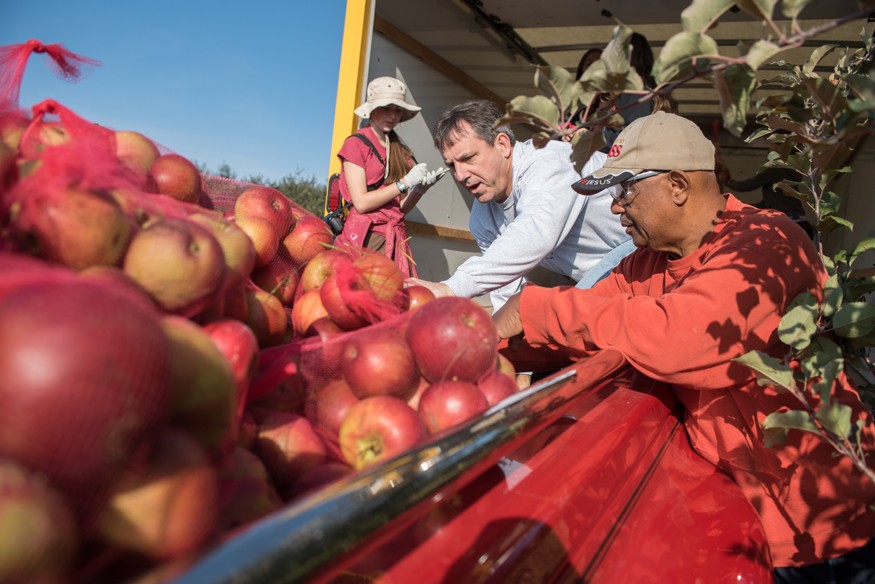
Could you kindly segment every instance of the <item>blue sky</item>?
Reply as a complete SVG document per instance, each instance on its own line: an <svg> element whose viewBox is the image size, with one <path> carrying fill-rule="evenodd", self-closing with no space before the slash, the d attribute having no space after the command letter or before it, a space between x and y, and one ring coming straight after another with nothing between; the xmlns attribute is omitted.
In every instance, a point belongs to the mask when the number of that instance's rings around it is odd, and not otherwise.
<svg viewBox="0 0 875 584"><path fill-rule="evenodd" d="M275 180L297 172L324 182L328 171L345 5L342 0L276 2L262 0L195 2L183 0L118 1L102 0L0 0L0 46L22 43L33 37L47 44L60 43L73 52L102 62L76 84L53 76L44 54L32 56L23 80L20 104L25 109L50 97L86 119L119 130L138 130L162 145L214 170L226 162L240 179L256 174Z"/></svg>

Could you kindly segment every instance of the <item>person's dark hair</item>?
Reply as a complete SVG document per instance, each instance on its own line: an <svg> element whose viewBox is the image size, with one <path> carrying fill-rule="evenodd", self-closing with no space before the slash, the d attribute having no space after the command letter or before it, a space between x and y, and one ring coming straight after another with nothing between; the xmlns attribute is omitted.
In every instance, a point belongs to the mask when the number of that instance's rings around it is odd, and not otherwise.
<svg viewBox="0 0 875 584"><path fill-rule="evenodd" d="M507 125L494 126L496 122L505 114L494 102L487 100L474 100L459 104L445 111L435 123L433 129L434 146L441 151L455 143L463 121L470 125L474 133L488 143L493 145L499 134L504 133L510 138L511 144L515 143L515 139L512 129Z"/></svg>
<svg viewBox="0 0 875 584"><path fill-rule="evenodd" d="M651 89L655 87L656 83L652 73L654 62L654 56L649 42L645 36L639 33L632 33L630 40L631 52L630 63L642 79L646 88Z"/></svg>
<svg viewBox="0 0 875 584"><path fill-rule="evenodd" d="M654 56L649 42L645 36L636 32L631 35L630 42L631 50L630 63L642 79L645 88L654 89L657 84L653 76ZM652 112L661 111L672 113L677 113L677 102L671 94L659 94L654 96Z"/></svg>
<svg viewBox="0 0 875 584"><path fill-rule="evenodd" d="M577 67L575 79L580 79L583 73L589 65L600 57L602 53L602 49L598 48L591 48L582 55Z"/></svg>

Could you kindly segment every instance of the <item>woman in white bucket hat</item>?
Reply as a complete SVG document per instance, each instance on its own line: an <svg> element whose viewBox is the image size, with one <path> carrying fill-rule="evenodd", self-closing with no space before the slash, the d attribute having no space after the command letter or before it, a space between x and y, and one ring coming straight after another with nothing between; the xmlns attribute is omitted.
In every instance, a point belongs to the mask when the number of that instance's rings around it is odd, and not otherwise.
<svg viewBox="0 0 875 584"><path fill-rule="evenodd" d="M441 175L436 171L428 172L425 163L416 163L411 151L399 138L395 131L397 125L414 117L422 109L406 102L407 88L403 82L393 77L379 77L368 83L367 100L354 111L356 115L368 121L357 133L346 139L337 155L341 162L340 191L344 200L352 202L342 230L335 240L336 245L349 244L382 252L392 259L405 275L416 275L404 225L404 215L414 207L424 193Z"/></svg>

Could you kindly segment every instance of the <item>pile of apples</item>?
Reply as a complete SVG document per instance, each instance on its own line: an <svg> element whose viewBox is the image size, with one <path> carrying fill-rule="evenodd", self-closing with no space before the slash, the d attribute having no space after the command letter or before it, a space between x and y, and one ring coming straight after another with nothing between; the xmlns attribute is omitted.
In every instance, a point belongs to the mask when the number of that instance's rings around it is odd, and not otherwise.
<svg viewBox="0 0 875 584"><path fill-rule="evenodd" d="M0 553L0 582L51 582L129 579L150 572L168 575L185 568L210 546L312 489L393 456L489 407L516 391L513 366L496 352L498 337L489 315L470 299L435 298L424 287L404 287L404 275L384 255L353 248L335 248L328 226L273 188L233 182L231 203L222 208L206 187L210 183L187 158L160 148L142 133L97 127L53 102L47 106L60 120L46 121L17 114L0 115L0 540L10 543Z"/></svg>

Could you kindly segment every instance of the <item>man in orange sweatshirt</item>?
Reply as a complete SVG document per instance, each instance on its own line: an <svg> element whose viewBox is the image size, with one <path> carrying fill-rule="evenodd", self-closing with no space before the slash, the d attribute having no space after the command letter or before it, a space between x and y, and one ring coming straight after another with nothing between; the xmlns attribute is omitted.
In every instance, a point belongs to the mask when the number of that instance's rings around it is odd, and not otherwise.
<svg viewBox="0 0 875 584"><path fill-rule="evenodd" d="M743 204L731 194L721 194L714 172L714 147L693 122L663 111L634 121L619 135L604 167L573 185L583 195L621 184L612 207L637 247L609 276L590 289L526 287L494 315L501 337L515 340L520 334L529 345L573 352L605 348L618 349L640 373L671 384L685 411L684 421L691 443L699 454L731 476L759 514L766 531L777 582L875 582L875 511L868 509L875 501L875 484L813 433L790 431L783 446L765 447L763 421L768 414L783 409L800 409L794 398L757 384L752 370L733 360L755 349L779 358L788 351L776 334L779 322L793 298L807 290L820 298L826 275L816 250L805 232L784 214ZM854 422L869 417L855 390L841 377L831 398L852 406ZM871 423L866 426L863 448L875 452Z"/></svg>

